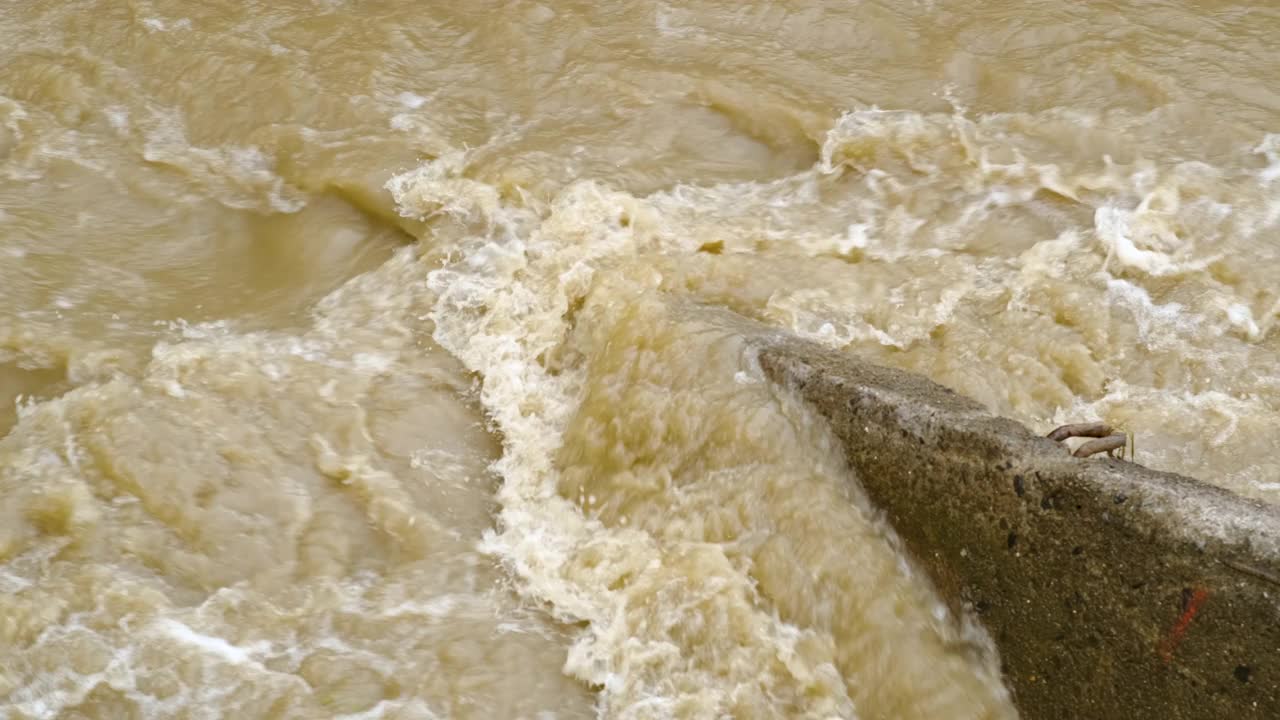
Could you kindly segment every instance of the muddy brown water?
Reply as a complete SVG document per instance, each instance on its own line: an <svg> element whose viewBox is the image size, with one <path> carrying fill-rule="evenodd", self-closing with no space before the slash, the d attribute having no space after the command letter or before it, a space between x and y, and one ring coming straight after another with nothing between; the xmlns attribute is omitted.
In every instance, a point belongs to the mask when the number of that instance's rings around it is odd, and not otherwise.
<svg viewBox="0 0 1280 720"><path fill-rule="evenodd" d="M426 2L89 0L7 3L0 15L0 717L13 718L1009 718L1015 713L984 634L949 614L856 489L826 426L798 400L765 380L743 338L686 308L718 306L887 365L918 371L1042 432L1064 422L1103 420L1133 432L1144 465L1208 478L1250 498L1280 500L1280 49L1280 10L1265 3L1119 2Z"/></svg>

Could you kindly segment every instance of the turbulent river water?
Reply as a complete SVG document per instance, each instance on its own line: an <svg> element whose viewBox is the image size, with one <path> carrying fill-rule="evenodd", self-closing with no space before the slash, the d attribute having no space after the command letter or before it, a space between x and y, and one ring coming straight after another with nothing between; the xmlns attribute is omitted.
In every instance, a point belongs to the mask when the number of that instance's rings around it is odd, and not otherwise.
<svg viewBox="0 0 1280 720"><path fill-rule="evenodd" d="M1062 422L1104 419L1134 433L1140 463L1194 475L1253 498L1280 501L1280 86L1280 6L1263 1L821 0L651 2L330 0L8 0L0 16L0 718L1008 718L1016 715L988 639L945 608L859 493L823 421L761 374L731 314L928 376L1042 432Z"/></svg>

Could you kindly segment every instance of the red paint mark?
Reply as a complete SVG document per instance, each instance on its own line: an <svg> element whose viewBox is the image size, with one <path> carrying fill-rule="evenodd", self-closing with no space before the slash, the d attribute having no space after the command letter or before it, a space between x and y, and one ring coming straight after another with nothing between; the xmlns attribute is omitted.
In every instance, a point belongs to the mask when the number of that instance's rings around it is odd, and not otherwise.
<svg viewBox="0 0 1280 720"><path fill-rule="evenodd" d="M1203 588L1195 588L1194 590L1184 591L1183 600L1183 610L1169 633L1160 643L1158 647L1159 654L1165 663L1171 662L1174 651L1183 639L1191 623L1201 609L1210 594L1208 590Z"/></svg>

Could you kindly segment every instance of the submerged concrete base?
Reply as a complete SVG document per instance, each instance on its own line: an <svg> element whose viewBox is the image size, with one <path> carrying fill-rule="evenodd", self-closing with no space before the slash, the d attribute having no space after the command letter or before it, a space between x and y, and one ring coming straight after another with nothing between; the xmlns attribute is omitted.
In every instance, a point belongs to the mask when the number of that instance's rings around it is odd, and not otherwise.
<svg viewBox="0 0 1280 720"><path fill-rule="evenodd" d="M761 341L760 363L772 380L792 387L832 424L853 472L950 603L979 617L999 646L1007 682L1025 718L1280 718L1280 508L1253 501L1188 478L1109 458L1075 459L1061 446L1009 420L992 417L978 404L916 375L875 366L800 340Z"/></svg>

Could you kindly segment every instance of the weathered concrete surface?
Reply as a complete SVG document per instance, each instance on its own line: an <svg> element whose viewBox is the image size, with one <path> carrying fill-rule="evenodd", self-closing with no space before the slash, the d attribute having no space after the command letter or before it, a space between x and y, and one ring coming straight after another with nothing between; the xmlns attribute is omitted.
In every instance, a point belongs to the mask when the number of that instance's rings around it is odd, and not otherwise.
<svg viewBox="0 0 1280 720"><path fill-rule="evenodd" d="M1280 718L1280 510L1186 478L1107 458L1079 459L1013 421L992 417L978 404L916 375L874 366L799 340L768 340L760 350L760 364L773 380L793 387L831 423L859 480L951 603L974 612L998 642L1008 683L1025 718Z"/></svg>

